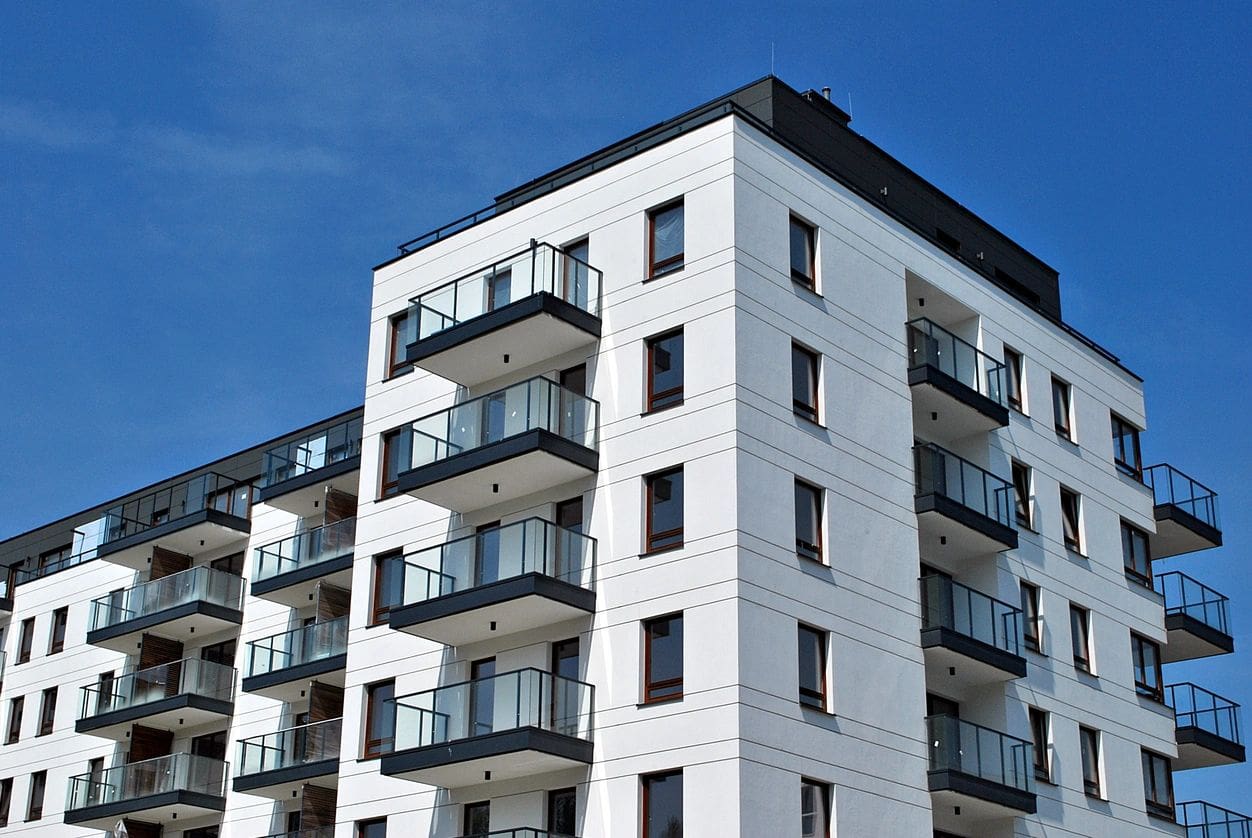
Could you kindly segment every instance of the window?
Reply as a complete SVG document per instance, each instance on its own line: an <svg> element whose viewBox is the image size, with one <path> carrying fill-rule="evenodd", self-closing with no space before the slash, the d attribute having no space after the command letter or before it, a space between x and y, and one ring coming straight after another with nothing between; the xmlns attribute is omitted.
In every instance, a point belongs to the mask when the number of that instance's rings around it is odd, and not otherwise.
<svg viewBox="0 0 1252 838"><path fill-rule="evenodd" d="M244 560L244 553L240 552L213 560L208 564L212 569L237 576L242 576Z"/></svg>
<svg viewBox="0 0 1252 838"><path fill-rule="evenodd" d="M490 801L465 804L464 811L463 825L464 829L462 834L466 836L486 836L490 831Z"/></svg>
<svg viewBox="0 0 1252 838"><path fill-rule="evenodd" d="M682 770L641 776L642 798L642 838L681 838L683 831L683 811Z"/></svg>
<svg viewBox="0 0 1252 838"><path fill-rule="evenodd" d="M807 779L801 779L801 838L828 838L830 821L830 797L828 785Z"/></svg>
<svg viewBox="0 0 1252 838"><path fill-rule="evenodd" d="M393 700L395 696L394 680L389 680L366 686L366 714L364 758L376 757L390 751L394 740L395 722L395 710Z"/></svg>
<svg viewBox="0 0 1252 838"><path fill-rule="evenodd" d="M936 238L939 244L946 249L954 253L959 253L961 248L961 243L959 239L941 228L936 228Z"/></svg>
<svg viewBox="0 0 1252 838"><path fill-rule="evenodd" d="M1067 549L1076 553L1082 554L1083 550L1080 521L1080 512L1081 506L1080 495L1064 487L1060 487L1060 496L1064 542Z"/></svg>
<svg viewBox="0 0 1252 838"><path fill-rule="evenodd" d="M646 527L645 552L650 553L682 546L684 533L683 499L683 471L681 467L650 475L645 478L646 494Z"/></svg>
<svg viewBox="0 0 1252 838"><path fill-rule="evenodd" d="M10 812L13 782L12 778L4 778L0 783L0 827L7 826Z"/></svg>
<svg viewBox="0 0 1252 838"><path fill-rule="evenodd" d="M648 212L649 258L648 278L655 278L681 269L684 265L684 209L683 200L679 200Z"/></svg>
<svg viewBox="0 0 1252 838"><path fill-rule="evenodd" d="M793 409L795 413L815 423L819 422L819 356L811 351L793 342L791 351L792 361Z"/></svg>
<svg viewBox="0 0 1252 838"><path fill-rule="evenodd" d="M22 621L19 632L18 654L16 663L21 664L30 661L33 645L33 638L35 626L35 618L31 617Z"/></svg>
<svg viewBox="0 0 1252 838"><path fill-rule="evenodd" d="M31 774L27 816L26 821L33 821L40 820L43 814L44 796L46 784L46 771L38 771Z"/></svg>
<svg viewBox="0 0 1252 838"><path fill-rule="evenodd" d="M801 624L798 628L799 701L803 705L822 710L827 708L826 683L826 636L824 632Z"/></svg>
<svg viewBox="0 0 1252 838"><path fill-rule="evenodd" d="M404 427L385 432L382 436L382 454L380 498L389 498L398 494L398 477L401 472L407 470L411 463L411 438Z"/></svg>
<svg viewBox="0 0 1252 838"><path fill-rule="evenodd" d="M73 556L73 545L71 543L40 553L37 566L41 570L52 567L59 570L59 565L68 561Z"/></svg>
<svg viewBox="0 0 1252 838"><path fill-rule="evenodd" d="M389 320L388 357L387 378L396 377L412 370L413 366L406 361L407 345L416 338L414 319L407 310L399 314L393 315Z"/></svg>
<svg viewBox="0 0 1252 838"><path fill-rule="evenodd" d="M1139 429L1115 414L1110 414L1115 467L1121 472L1138 480L1143 481L1143 468L1140 448Z"/></svg>
<svg viewBox="0 0 1252 838"><path fill-rule="evenodd" d="M1071 638L1074 666L1081 671L1091 672L1090 633L1090 615L1087 609L1070 603L1070 618Z"/></svg>
<svg viewBox="0 0 1252 838"><path fill-rule="evenodd" d="M37 736L43 736L52 733L55 722L55 716L58 688L54 686L43 690Z"/></svg>
<svg viewBox="0 0 1252 838"><path fill-rule="evenodd" d="M1124 571L1129 578L1147 587L1152 587L1151 560L1148 534L1142 530L1122 520L1121 527Z"/></svg>
<svg viewBox="0 0 1252 838"><path fill-rule="evenodd" d="M1138 694L1159 702L1164 702L1164 690L1161 669L1160 645L1137 634L1131 633L1135 688Z"/></svg>
<svg viewBox="0 0 1252 838"><path fill-rule="evenodd" d="M589 239L584 238L566 245L563 249L566 256L563 260L561 297L566 301L584 310L596 312L599 299L592 299L593 292L598 294L599 287L591 288Z"/></svg>
<svg viewBox="0 0 1252 838"><path fill-rule="evenodd" d="M372 600L371 625L378 625L388 621L390 609L401 602L404 573L404 562L401 550L374 557L374 566Z"/></svg>
<svg viewBox="0 0 1252 838"><path fill-rule="evenodd" d="M18 742L20 738L22 722L24 710L24 696L18 696L10 700L10 709L5 744L10 744Z"/></svg>
<svg viewBox="0 0 1252 838"><path fill-rule="evenodd" d="M1074 440L1072 424L1071 385L1053 376L1052 381L1052 389L1055 430L1057 434L1072 442Z"/></svg>
<svg viewBox="0 0 1252 838"><path fill-rule="evenodd" d="M795 506L795 535L797 555L822 562L822 537L823 493L821 489L797 479L794 484Z"/></svg>
<svg viewBox="0 0 1252 838"><path fill-rule="evenodd" d="M1020 412L1024 412L1023 361L1022 354L1006 346L1004 346L1004 360L1006 383L1006 395L1008 406Z"/></svg>
<svg viewBox="0 0 1252 838"><path fill-rule="evenodd" d="M1141 750L1146 810L1150 814L1173 818L1174 814L1174 803L1172 783L1172 770L1170 760L1166 757L1147 750Z"/></svg>
<svg viewBox="0 0 1252 838"><path fill-rule="evenodd" d="M1012 463L1012 476L1015 494L1015 512L1017 525L1029 530L1033 530L1031 499L1032 468L1015 460Z"/></svg>
<svg viewBox="0 0 1252 838"><path fill-rule="evenodd" d="M1099 732L1093 729L1079 726L1079 735L1083 775L1084 791L1088 796L1101 798Z"/></svg>
<svg viewBox="0 0 1252 838"><path fill-rule="evenodd" d="M577 793L575 788L567 788L548 792L547 823L547 829L550 836L573 836L577 833L576 815Z"/></svg>
<svg viewBox="0 0 1252 838"><path fill-rule="evenodd" d="M57 608L53 613L48 654L52 655L62 652L64 647L68 617L68 607Z"/></svg>
<svg viewBox="0 0 1252 838"><path fill-rule="evenodd" d="M683 331L679 329L650 339L646 342L647 354L646 362L647 368L646 413L683 403L683 394L684 375Z"/></svg>
<svg viewBox="0 0 1252 838"><path fill-rule="evenodd" d="M355 834L356 838L386 838L387 833L386 824L386 818L382 818L365 821L360 821L356 823L356 827Z"/></svg>
<svg viewBox="0 0 1252 838"><path fill-rule="evenodd" d="M789 224L790 248L790 273L792 280L812 291L816 291L816 267L815 250L816 231L813 226L792 215Z"/></svg>
<svg viewBox="0 0 1252 838"><path fill-rule="evenodd" d="M681 613L649 620L643 623L645 644L644 665L644 703L673 700L683 698L683 618Z"/></svg>
<svg viewBox="0 0 1252 838"><path fill-rule="evenodd" d="M182 838L220 838L220 828L217 826L206 826L186 831L182 834ZM299 812L291 813L299 816ZM298 825L295 832L299 832Z"/></svg>
<svg viewBox="0 0 1252 838"><path fill-rule="evenodd" d="M1049 714L1037 708L1029 707L1028 712L1032 736L1034 774L1037 779L1050 782L1049 735Z"/></svg>
<svg viewBox="0 0 1252 838"><path fill-rule="evenodd" d="M1020 585L1023 632L1023 644L1030 650L1041 653L1042 623L1040 608L1040 591L1037 586L1023 581Z"/></svg>

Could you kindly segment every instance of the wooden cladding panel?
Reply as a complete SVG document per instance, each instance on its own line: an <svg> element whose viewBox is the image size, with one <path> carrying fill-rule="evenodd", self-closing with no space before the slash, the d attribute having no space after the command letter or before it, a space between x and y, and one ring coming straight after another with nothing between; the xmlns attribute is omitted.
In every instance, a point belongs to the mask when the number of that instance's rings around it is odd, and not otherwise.
<svg viewBox="0 0 1252 838"><path fill-rule="evenodd" d="M136 724L131 727L130 744L130 750L126 762L137 762L171 754L174 736L173 732L146 727Z"/></svg>
<svg viewBox="0 0 1252 838"><path fill-rule="evenodd" d="M307 784L302 787L301 808L301 830L314 830L326 827L334 828L337 799L337 789Z"/></svg>
<svg viewBox="0 0 1252 838"><path fill-rule="evenodd" d="M309 706L308 719L310 723L339 718L343 715L344 693L344 688L317 681L313 681L310 686L309 693Z"/></svg>
<svg viewBox="0 0 1252 838"><path fill-rule="evenodd" d="M357 511L357 496L331 488L327 488L324 507L324 523L329 524L355 516Z"/></svg>
<svg viewBox="0 0 1252 838"><path fill-rule="evenodd" d="M183 656L183 644L178 641L146 633L142 635L138 667L141 670L156 666L181 660Z"/></svg>
<svg viewBox="0 0 1252 838"><path fill-rule="evenodd" d="M150 580L156 580L190 568L192 561L191 557L158 547L153 547L150 571Z"/></svg>
<svg viewBox="0 0 1252 838"><path fill-rule="evenodd" d="M320 582L316 585L316 622L324 622L333 620L348 614L350 605L350 590Z"/></svg>

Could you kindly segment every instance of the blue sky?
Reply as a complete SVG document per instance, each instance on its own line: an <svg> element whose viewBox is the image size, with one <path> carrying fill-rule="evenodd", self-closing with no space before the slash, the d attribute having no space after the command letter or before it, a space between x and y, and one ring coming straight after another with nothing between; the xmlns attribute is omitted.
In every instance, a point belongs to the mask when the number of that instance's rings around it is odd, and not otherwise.
<svg viewBox="0 0 1252 838"><path fill-rule="evenodd" d="M1147 379L1146 459L1171 462L1220 491L1226 547L1170 562L1232 596L1239 654L1172 669L1167 680L1188 679L1252 705L1252 534L1248 433L1230 422L1252 411L1247 384L1252 177L1252 10L1238 4L1049 4L1046 10L1005 3L692 4L640 3L608 13L585 3L512 4L82 3L67 7L9 2L0 7L0 457L0 538L360 403L372 268L405 239L489 203L502 190L771 71L799 89L829 85L860 131L1061 271L1065 316ZM1177 794L1244 808L1252 767L1180 773Z"/></svg>

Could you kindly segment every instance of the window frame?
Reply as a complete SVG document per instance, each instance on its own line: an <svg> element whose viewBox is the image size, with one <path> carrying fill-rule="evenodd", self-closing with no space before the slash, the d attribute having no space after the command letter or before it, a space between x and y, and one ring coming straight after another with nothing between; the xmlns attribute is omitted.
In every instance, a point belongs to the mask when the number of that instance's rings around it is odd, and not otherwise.
<svg viewBox="0 0 1252 838"><path fill-rule="evenodd" d="M795 340L791 341L791 389L793 413L817 425L821 426L821 354ZM795 396L797 387L796 374L796 361L798 356L803 356L807 364L807 371L811 381L807 388L811 404L799 401Z"/></svg>
<svg viewBox="0 0 1252 838"><path fill-rule="evenodd" d="M22 621L19 628L18 647L18 652L15 665L23 664L30 661L33 651L33 640L35 629L35 617L30 617Z"/></svg>
<svg viewBox="0 0 1252 838"><path fill-rule="evenodd" d="M1051 783L1051 752L1050 748L1051 720L1049 712L1033 706L1028 706L1028 718L1031 730L1034 751L1033 758L1034 775L1036 779L1045 782Z"/></svg>
<svg viewBox="0 0 1252 838"><path fill-rule="evenodd" d="M803 706L822 712L829 712L828 667L829 646L828 633L821 629L802 622L797 622L797 685L798 689L797 700ZM804 685L804 666L803 647L801 640L806 632L817 640L817 660L819 665L816 674L819 689L815 690Z"/></svg>
<svg viewBox="0 0 1252 838"><path fill-rule="evenodd" d="M39 720L35 736L39 737L49 735L53 732L55 725L55 719L58 690L57 685L42 690Z"/></svg>
<svg viewBox="0 0 1252 838"><path fill-rule="evenodd" d="M831 784L801 776L800 816L801 820L801 838L829 838L832 817L831 806ZM812 789L816 795L821 807L821 812L805 812L805 793L808 789ZM805 832L804 818L811 815L815 818L819 816L823 819L823 823L814 825L820 828Z"/></svg>
<svg viewBox="0 0 1252 838"><path fill-rule="evenodd" d="M403 562L403 551L399 549L373 555L372 582L370 596L370 627L387 624L391 609L401 603L384 603L384 581L386 577L385 568L388 562L397 561Z"/></svg>
<svg viewBox="0 0 1252 838"><path fill-rule="evenodd" d="M680 271L685 267L685 196L682 196L647 210L647 257L648 267L646 279L651 280ZM656 258L656 221L661 215L676 209L682 214L680 220L682 236L682 246L677 254L665 258L658 262Z"/></svg>
<svg viewBox="0 0 1252 838"><path fill-rule="evenodd" d="M1005 345L1003 349L1004 364L1005 368L1006 400L1008 407L1026 416L1026 397L1024 373L1024 356L1017 350Z"/></svg>
<svg viewBox="0 0 1252 838"><path fill-rule="evenodd" d="M1033 498L1033 467L1013 458L1011 462L1012 479L1015 495L1015 520L1018 526L1034 533ZM1019 476L1023 477L1023 483L1019 486Z"/></svg>
<svg viewBox="0 0 1252 838"><path fill-rule="evenodd" d="M1101 762L1100 731L1083 725L1079 725L1080 767L1082 771L1084 792L1086 796L1098 799L1103 799L1103 789L1101 779ZM1089 759L1092 773L1089 777L1086 768Z"/></svg>
<svg viewBox="0 0 1252 838"><path fill-rule="evenodd" d="M794 516L796 553L798 557L819 563L826 564L826 559L823 548L824 534L825 490L796 476L794 480ZM800 527L801 492L809 493L809 503L814 525L814 542L807 542L801 538Z"/></svg>
<svg viewBox="0 0 1252 838"><path fill-rule="evenodd" d="M50 629L48 655L56 655L64 650L66 636L68 624L68 606L63 606L53 611Z"/></svg>
<svg viewBox="0 0 1252 838"><path fill-rule="evenodd" d="M667 780L675 777L679 778L679 825L681 830L683 823L683 805L684 801L682 784L683 768L657 772L640 775L641 805L641 815L640 822L642 838L661 838L661 836L652 836L649 831L649 823L651 812L651 784L658 780Z"/></svg>
<svg viewBox="0 0 1252 838"><path fill-rule="evenodd" d="M1043 621L1041 606L1041 590L1039 586L1021 579L1019 583L1022 615L1023 633L1022 643L1026 649L1042 654Z"/></svg>
<svg viewBox="0 0 1252 838"><path fill-rule="evenodd" d="M684 330L682 326L654 336L645 340L645 398L644 413L649 414L681 405L685 397L685 343ZM680 380L678 385L658 392L655 388L655 352L659 343L677 337L679 341L677 356ZM673 350L666 350L670 352L671 359L675 357Z"/></svg>
<svg viewBox="0 0 1252 838"><path fill-rule="evenodd" d="M362 760L379 758L389 752L387 745L394 745L395 733L395 716L393 708L390 724L392 736L374 739L371 735L377 714L386 712L386 702L395 700L395 679L384 679L366 685L364 689L365 701L365 722L362 739ZM390 699L377 697L379 692L389 688L391 692Z"/></svg>
<svg viewBox="0 0 1252 838"><path fill-rule="evenodd" d="M20 741L22 723L23 725L25 695L21 695L10 698L4 745L14 744Z"/></svg>
<svg viewBox="0 0 1252 838"><path fill-rule="evenodd" d="M818 294L817 259L817 227L791 211L789 215L788 233L789 271L791 280L814 294ZM796 230L801 230L804 236L807 252L807 272L797 269L794 259L793 244L793 235Z"/></svg>
<svg viewBox="0 0 1252 838"><path fill-rule="evenodd" d="M1061 484L1059 488L1059 493L1062 521L1062 528L1063 542L1067 550L1081 556L1085 556L1082 526L1082 498L1081 494ZM1073 531L1072 538L1069 530Z"/></svg>
<svg viewBox="0 0 1252 838"><path fill-rule="evenodd" d="M1120 532L1122 541L1123 563L1123 569L1127 578L1147 588L1153 588L1152 561L1149 533L1124 520L1120 521ZM1136 542L1141 544L1146 566L1146 574L1141 572L1133 564Z"/></svg>
<svg viewBox="0 0 1252 838"><path fill-rule="evenodd" d="M1072 384L1054 375L1051 377L1054 424L1054 429L1057 435L1070 442L1075 442L1073 414L1073 389Z"/></svg>
<svg viewBox="0 0 1252 838"><path fill-rule="evenodd" d="M32 772L28 790L28 800L26 822L31 822L41 820L45 803L47 774L46 770ZM38 790L38 800L36 803L36 790Z"/></svg>
<svg viewBox="0 0 1252 838"><path fill-rule="evenodd" d="M566 795L573 799L575 815L575 821L577 821L577 786L548 790L545 796L545 829L556 836L566 834L557 831L558 827L554 822L556 818L555 805L558 799ZM574 834L571 830L570 834Z"/></svg>
<svg viewBox="0 0 1252 838"><path fill-rule="evenodd" d="M354 831L355 838L373 838L367 834L368 830L381 824L383 828L383 834L382 838L385 838L386 834L387 817L381 817L360 821L356 821Z"/></svg>
<svg viewBox="0 0 1252 838"><path fill-rule="evenodd" d="M1091 613L1089 609L1072 602L1069 605L1071 644L1074 667L1079 671L1094 675L1094 656L1092 652Z"/></svg>
<svg viewBox="0 0 1252 838"><path fill-rule="evenodd" d="M387 367L384 380L389 380L406 374L414 370L414 365L406 360L407 350L407 344L403 339L403 330L408 327L411 316L409 308L388 317L388 338Z"/></svg>
<svg viewBox="0 0 1252 838"><path fill-rule="evenodd" d="M1140 429L1116 413L1110 411L1110 420L1113 449L1113 461L1116 469L1121 473L1143 483L1143 463L1140 440ZM1125 453L1123 441L1127 435L1131 440L1133 462L1124 460L1121 456ZM1119 425L1124 431L1119 435Z"/></svg>
<svg viewBox="0 0 1252 838"><path fill-rule="evenodd" d="M1145 809L1150 816L1174 819L1176 804L1172 776L1172 762L1168 757L1141 747L1141 765L1143 773L1145 800ZM1168 802L1163 803L1148 794L1156 788L1156 772L1162 770Z"/></svg>
<svg viewBox="0 0 1252 838"><path fill-rule="evenodd" d="M645 522L643 555L652 555L682 548L685 542L685 500L684 467L681 465L644 475L644 489ZM679 526L659 532L654 531L655 484L659 479L667 479L673 482L676 474L680 496L679 515ZM667 541L675 537L677 541Z"/></svg>
<svg viewBox="0 0 1252 838"><path fill-rule="evenodd" d="M682 700L684 695L685 657L685 628L683 611L642 620L644 652L642 704L648 705ZM674 678L663 679L654 681L652 676L654 636L652 632L653 627L665 622L670 624L670 632L673 632L672 623L678 622L681 635L681 642L678 648L679 657L678 662L679 675ZM655 696L654 691L671 689L677 686L677 692Z"/></svg>
<svg viewBox="0 0 1252 838"><path fill-rule="evenodd" d="M396 463L397 468L394 476L388 473L393 456L400 457L403 453L400 449L404 427L398 427L384 432L380 435L381 441L381 453L379 475L379 499L386 499L400 495L398 487L399 475L402 471L399 467L399 462Z"/></svg>
<svg viewBox="0 0 1252 838"><path fill-rule="evenodd" d="M1161 704L1165 703L1164 687L1160 644L1134 631L1130 632L1133 681L1137 695L1144 697Z"/></svg>
<svg viewBox="0 0 1252 838"><path fill-rule="evenodd" d="M13 776L0 779L0 828L8 827L12 801Z"/></svg>

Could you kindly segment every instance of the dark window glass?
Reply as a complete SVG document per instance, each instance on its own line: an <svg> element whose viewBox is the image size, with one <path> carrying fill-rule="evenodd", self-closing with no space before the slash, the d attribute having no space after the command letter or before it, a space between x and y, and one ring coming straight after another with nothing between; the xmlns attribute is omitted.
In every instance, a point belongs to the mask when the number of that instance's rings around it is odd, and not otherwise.
<svg viewBox="0 0 1252 838"><path fill-rule="evenodd" d="M1064 543L1067 549L1077 553L1082 553L1082 543L1080 525L1080 496L1071 490L1061 487L1060 496L1063 526Z"/></svg>
<svg viewBox="0 0 1252 838"><path fill-rule="evenodd" d="M68 618L68 607L57 608L53 613L48 655L60 653L64 648Z"/></svg>
<svg viewBox="0 0 1252 838"><path fill-rule="evenodd" d="M203 647L200 654L200 659L206 661L223 665L233 667L236 655L237 643L235 639L229 640Z"/></svg>
<svg viewBox="0 0 1252 838"><path fill-rule="evenodd" d="M464 808L463 836L486 836L490 831L490 801L484 801L466 804Z"/></svg>
<svg viewBox="0 0 1252 838"><path fill-rule="evenodd" d="M1142 481L1142 473L1143 469L1140 448L1139 429L1115 414L1111 414L1111 425L1115 465L1121 472Z"/></svg>
<svg viewBox="0 0 1252 838"><path fill-rule="evenodd" d="M225 730L193 737L191 741L191 754L217 760L225 760L227 747L227 734Z"/></svg>
<svg viewBox="0 0 1252 838"><path fill-rule="evenodd" d="M1174 803L1172 783L1172 770L1170 760L1161 755L1143 749L1142 761L1146 810L1151 814L1172 818L1174 814Z"/></svg>
<svg viewBox="0 0 1252 838"><path fill-rule="evenodd" d="M648 278L654 278L682 268L684 264L684 203L680 200L648 212L649 242L649 265Z"/></svg>
<svg viewBox="0 0 1252 838"><path fill-rule="evenodd" d="M1004 360L1007 391L1006 395L1009 406L1019 411L1024 411L1024 406L1022 382L1022 371L1023 363L1021 354L1005 346L1004 351Z"/></svg>
<svg viewBox="0 0 1252 838"><path fill-rule="evenodd" d="M242 576L245 554L241 552L213 560L209 565L212 569L224 572L233 575Z"/></svg>
<svg viewBox="0 0 1252 838"><path fill-rule="evenodd" d="M643 829L642 838L682 838L683 830L683 811L682 770L644 776L641 780L642 787Z"/></svg>
<svg viewBox="0 0 1252 838"><path fill-rule="evenodd" d="M799 700L801 704L823 710L826 708L826 637L825 633L804 625L798 625L798 654Z"/></svg>
<svg viewBox="0 0 1252 838"><path fill-rule="evenodd" d="M220 834L220 829L216 826L205 826L184 832L181 838L219 838ZM292 838L304 838L304 836L297 834ZM290 830L298 833L298 825L296 830ZM298 812L293 814L299 814Z"/></svg>
<svg viewBox="0 0 1252 838"><path fill-rule="evenodd" d="M1048 735L1049 721L1047 712L1031 706L1028 710L1032 736L1034 773L1037 779L1050 781L1050 770L1048 756Z"/></svg>
<svg viewBox="0 0 1252 838"><path fill-rule="evenodd" d="M110 710L112 706L115 677L114 671L109 671L99 674L97 682L97 692L95 713L99 714Z"/></svg>
<svg viewBox="0 0 1252 838"><path fill-rule="evenodd" d="M1164 702L1164 688L1162 680L1160 646L1151 640L1131 633L1135 688L1138 694L1160 702Z"/></svg>
<svg viewBox="0 0 1252 838"><path fill-rule="evenodd" d="M1090 672L1091 664L1090 654L1089 613L1087 609L1071 604L1070 609L1070 622L1073 657L1075 667L1081 671Z"/></svg>
<svg viewBox="0 0 1252 838"><path fill-rule="evenodd" d="M648 702L677 699L683 696L683 618L680 613L646 621L644 625L645 645L644 676L644 702Z"/></svg>
<svg viewBox="0 0 1252 838"><path fill-rule="evenodd" d="M1031 468L1017 461L1012 461L1012 473L1015 495L1015 513L1017 526L1033 530L1031 510Z"/></svg>
<svg viewBox="0 0 1252 838"><path fill-rule="evenodd" d="M797 555L822 562L822 490L799 480L795 480L795 534Z"/></svg>
<svg viewBox="0 0 1252 838"><path fill-rule="evenodd" d="M35 821L42 819L46 781L46 771L39 771L31 774L27 817L27 821Z"/></svg>
<svg viewBox="0 0 1252 838"><path fill-rule="evenodd" d="M30 660L33 646L33 637L35 626L35 618L29 618L22 621L19 631L19 636L17 664L27 663Z"/></svg>
<svg viewBox="0 0 1252 838"><path fill-rule="evenodd" d="M1152 587L1151 562L1148 534L1123 520L1121 524L1121 535L1123 551L1123 562L1126 575L1139 583L1148 587Z"/></svg>
<svg viewBox="0 0 1252 838"><path fill-rule="evenodd" d="M646 553L683 546L684 522L683 471L681 467L646 477Z"/></svg>
<svg viewBox="0 0 1252 838"><path fill-rule="evenodd" d="M1041 645L1042 629L1039 602L1039 588L1032 584L1021 581L1020 585L1023 631L1023 642L1026 647L1036 652L1041 652Z"/></svg>
<svg viewBox="0 0 1252 838"><path fill-rule="evenodd" d="M649 412L682 403L684 394L684 366L683 333L681 329L647 340L647 377L646 410Z"/></svg>
<svg viewBox="0 0 1252 838"><path fill-rule="evenodd" d="M5 744L11 744L19 741L24 711L24 696L18 696L10 700L10 708L7 731L6 732Z"/></svg>
<svg viewBox="0 0 1252 838"><path fill-rule="evenodd" d="M1057 378L1052 377L1052 391L1054 415L1054 422L1056 433L1069 440L1073 440L1071 417L1071 385Z"/></svg>
<svg viewBox="0 0 1252 838"><path fill-rule="evenodd" d="M390 317L389 323L389 341L387 377L393 377L409 372L414 367L406 361L407 345L416 339L413 328L414 323L408 311Z"/></svg>
<svg viewBox="0 0 1252 838"><path fill-rule="evenodd" d="M397 552L374 556L374 574L372 598L372 614L371 625L377 625L386 622L391 608L399 604L402 594L404 571L404 560L401 552Z"/></svg>
<svg viewBox="0 0 1252 838"><path fill-rule="evenodd" d="M52 733L55 722L55 716L58 687L52 687L43 690L37 736L43 736Z"/></svg>
<svg viewBox="0 0 1252 838"><path fill-rule="evenodd" d="M828 838L830 822L829 799L829 787L825 784L802 778L801 783L801 838Z"/></svg>
<svg viewBox="0 0 1252 838"><path fill-rule="evenodd" d="M792 347L792 375L793 407L794 412L813 422L819 422L819 362L818 355L793 342Z"/></svg>
<svg viewBox="0 0 1252 838"><path fill-rule="evenodd" d="M43 569L58 564L67 560L73 555L73 545L70 543L40 554L38 560L38 568Z"/></svg>
<svg viewBox="0 0 1252 838"><path fill-rule="evenodd" d="M794 216L790 216L790 270L792 279L811 290L816 290L815 240L815 228Z"/></svg>
<svg viewBox="0 0 1252 838"><path fill-rule="evenodd" d="M390 430L382 435L382 459L380 497L385 498L398 494L398 476L403 471L408 470L411 462L411 437L405 428Z"/></svg>
<svg viewBox="0 0 1252 838"><path fill-rule="evenodd" d="M565 246L564 251L568 258L563 259L562 280L563 280L562 299L585 310L594 311L595 307L591 303L591 286L589 262L589 239L583 239Z"/></svg>
<svg viewBox="0 0 1252 838"><path fill-rule="evenodd" d="M1099 773L1099 733L1092 729L1079 726L1079 733L1081 756L1081 761L1085 793L1089 796L1101 797L1101 787Z"/></svg>
<svg viewBox="0 0 1252 838"><path fill-rule="evenodd" d="M0 783L0 828L8 825L12 794L12 786L13 782L12 778L4 778Z"/></svg>
<svg viewBox="0 0 1252 838"><path fill-rule="evenodd" d="M469 717L471 721L471 735L485 735L493 732L495 721L495 683L493 679L496 674L496 658L485 658L471 663L470 672L471 681L469 699Z"/></svg>
<svg viewBox="0 0 1252 838"><path fill-rule="evenodd" d="M361 821L356 823L356 838L387 838L386 818L382 818L366 821Z"/></svg>
<svg viewBox="0 0 1252 838"><path fill-rule="evenodd" d="M936 238L941 246L955 253L959 253L961 249L961 243L959 239L941 228L936 228Z"/></svg>
<svg viewBox="0 0 1252 838"><path fill-rule="evenodd" d="M505 306L513 301L511 268L499 268L493 265L491 273L486 276L487 288L487 310L491 311Z"/></svg>
<svg viewBox="0 0 1252 838"><path fill-rule="evenodd" d="M550 836L575 836L577 827L576 818L577 795L575 787L548 792L547 828Z"/></svg>
<svg viewBox="0 0 1252 838"><path fill-rule="evenodd" d="M395 697L395 682L390 680L366 686L366 705L365 744L363 756L367 758L378 756L391 750L394 741L395 721L395 707L393 701ZM378 834L385 835L385 830Z"/></svg>

